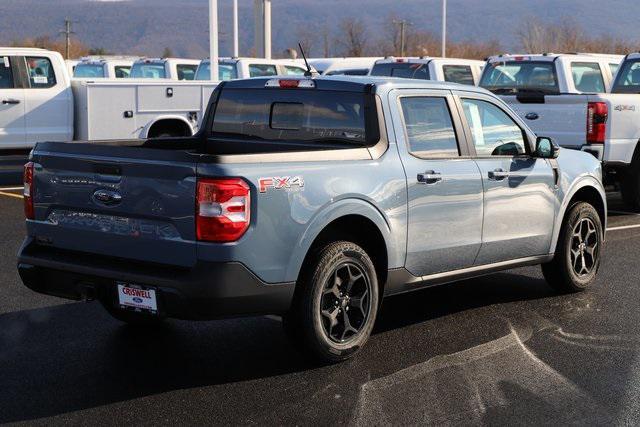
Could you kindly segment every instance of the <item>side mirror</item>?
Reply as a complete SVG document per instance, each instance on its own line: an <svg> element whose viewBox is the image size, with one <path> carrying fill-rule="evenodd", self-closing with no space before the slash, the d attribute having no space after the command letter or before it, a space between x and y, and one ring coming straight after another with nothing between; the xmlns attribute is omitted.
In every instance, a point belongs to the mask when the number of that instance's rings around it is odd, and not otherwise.
<svg viewBox="0 0 640 427"><path fill-rule="evenodd" d="M539 158L548 159L554 159L558 157L560 149L558 145L553 142L550 138L544 137L538 137L536 143L536 147L535 156Z"/></svg>

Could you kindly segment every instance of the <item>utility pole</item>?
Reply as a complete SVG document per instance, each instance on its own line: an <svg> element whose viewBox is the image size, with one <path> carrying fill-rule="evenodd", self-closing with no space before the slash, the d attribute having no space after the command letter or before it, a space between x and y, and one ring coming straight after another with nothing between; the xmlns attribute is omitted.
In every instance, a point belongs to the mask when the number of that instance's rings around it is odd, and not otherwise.
<svg viewBox="0 0 640 427"><path fill-rule="evenodd" d="M262 57L266 59L271 59L271 0L254 0L255 41L255 49L257 57Z"/></svg>
<svg viewBox="0 0 640 427"><path fill-rule="evenodd" d="M209 25L210 47L209 45L210 53L209 57L210 59L210 77L211 81L219 81L219 69L218 32L218 5L217 0L209 0Z"/></svg>
<svg viewBox="0 0 640 427"><path fill-rule="evenodd" d="M233 0L233 57L239 57L239 45L238 22L238 0Z"/></svg>
<svg viewBox="0 0 640 427"><path fill-rule="evenodd" d="M447 0L443 0L442 7L442 42L441 55L443 58L446 57L446 31L447 9Z"/></svg>
<svg viewBox="0 0 640 427"><path fill-rule="evenodd" d="M411 25L413 25L405 20L401 20L399 21L393 21L393 24L401 26L400 27L400 56L403 57L405 56L406 44L406 27Z"/></svg>
<svg viewBox="0 0 640 427"><path fill-rule="evenodd" d="M69 59L70 53L71 35L76 33L71 30L71 26L73 22L69 18L65 19L65 29L59 32L60 34L64 34L65 36L65 59Z"/></svg>

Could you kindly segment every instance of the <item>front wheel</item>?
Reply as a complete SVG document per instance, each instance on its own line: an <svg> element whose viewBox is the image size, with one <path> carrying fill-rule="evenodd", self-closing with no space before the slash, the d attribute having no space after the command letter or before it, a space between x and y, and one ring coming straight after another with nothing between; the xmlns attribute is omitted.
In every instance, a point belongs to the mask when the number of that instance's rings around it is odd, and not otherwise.
<svg viewBox="0 0 640 427"><path fill-rule="evenodd" d="M284 318L285 329L293 339L315 358L325 363L333 363L345 360L351 357L365 344L369 337L376 319L379 297L378 282L375 267L367 253L361 247L351 242L341 241L332 243L324 247L302 273L291 310Z"/></svg>
<svg viewBox="0 0 640 427"><path fill-rule="evenodd" d="M552 261L542 265L543 274L548 283L557 290L564 292L575 292L585 290L594 282L599 268L603 242L603 227L599 215L593 206L587 203L582 202L574 205L570 210L563 223L557 245L556 253Z"/></svg>

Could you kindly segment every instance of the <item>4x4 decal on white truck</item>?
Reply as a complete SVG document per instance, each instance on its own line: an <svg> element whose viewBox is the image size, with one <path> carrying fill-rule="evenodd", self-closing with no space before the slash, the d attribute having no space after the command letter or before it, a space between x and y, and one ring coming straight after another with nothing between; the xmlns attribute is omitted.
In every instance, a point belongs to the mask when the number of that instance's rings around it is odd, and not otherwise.
<svg viewBox="0 0 640 427"><path fill-rule="evenodd" d="M304 188L304 179L300 176L289 177L288 175L284 177L267 177L259 178L259 189L260 193L267 193L268 188L281 189L291 189L294 185L301 189Z"/></svg>

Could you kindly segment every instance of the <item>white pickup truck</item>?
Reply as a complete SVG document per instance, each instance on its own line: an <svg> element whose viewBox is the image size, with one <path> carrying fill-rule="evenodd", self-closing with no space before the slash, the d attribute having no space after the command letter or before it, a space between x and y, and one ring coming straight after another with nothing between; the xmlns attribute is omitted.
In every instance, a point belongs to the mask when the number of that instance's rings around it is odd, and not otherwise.
<svg viewBox="0 0 640 427"><path fill-rule="evenodd" d="M161 80L109 79L71 79L64 60L59 53L35 48L0 48L0 150L27 149L40 141L107 140L127 138L146 138L164 136L188 136L196 133L210 95L218 83L212 82L184 82Z"/></svg>
<svg viewBox="0 0 640 427"><path fill-rule="evenodd" d="M387 58L376 61L369 74L373 76L384 76L430 80L451 82L469 85L477 85L485 64L483 61L453 58L421 57L387 57Z"/></svg>
<svg viewBox="0 0 640 427"><path fill-rule="evenodd" d="M133 63L139 58L127 57L106 56L104 57L89 57L83 58L73 67L73 78L89 78L93 79L100 78L107 78L111 79L118 78L129 78Z"/></svg>
<svg viewBox="0 0 640 427"><path fill-rule="evenodd" d="M624 199L630 208L640 210L640 150L636 150L640 137L640 54L629 54L620 65L623 56L614 55L574 54L549 55L503 55L489 58L479 85L501 96L529 125L539 135L548 136L561 146L589 152L602 161L607 181L619 185Z"/></svg>
<svg viewBox="0 0 640 427"><path fill-rule="evenodd" d="M306 69L297 62L293 60L286 60L282 59L276 60L269 60L262 58L219 58L219 80L224 81L257 77L264 77L282 75L295 75L300 76L304 75ZM195 80L210 80L210 59L203 59L199 65L196 73Z"/></svg>
<svg viewBox="0 0 640 427"><path fill-rule="evenodd" d="M147 79L191 80L194 80L197 69L201 61L200 60L179 58L141 58L133 63L130 74L130 78Z"/></svg>

